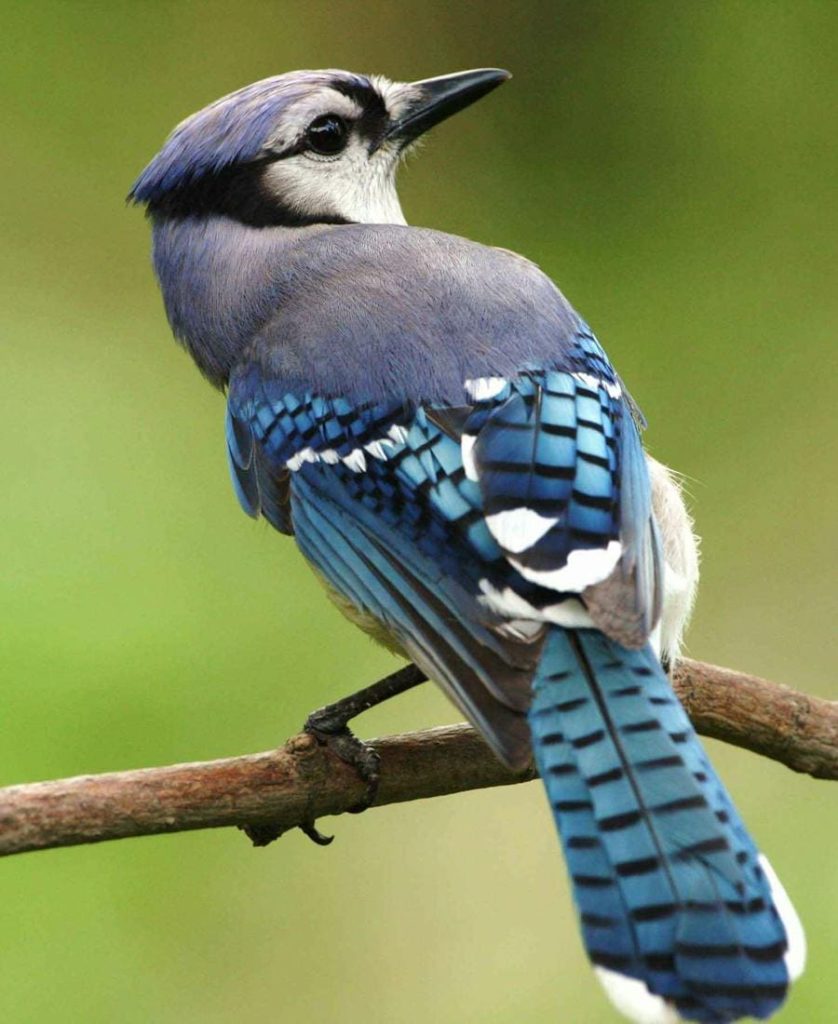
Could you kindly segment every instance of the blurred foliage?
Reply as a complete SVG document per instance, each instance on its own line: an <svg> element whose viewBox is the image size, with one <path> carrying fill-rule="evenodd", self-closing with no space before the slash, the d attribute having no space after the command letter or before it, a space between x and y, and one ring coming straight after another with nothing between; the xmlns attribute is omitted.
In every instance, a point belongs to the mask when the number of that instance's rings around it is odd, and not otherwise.
<svg viewBox="0 0 838 1024"><path fill-rule="evenodd" d="M176 121L218 96L256 78L297 67L340 66L408 79L486 64L509 67L516 80L436 132L402 178L407 218L527 253L555 278L592 323L649 417L651 449L686 473L704 546L704 585L689 643L695 654L834 697L835 335L838 320L834 61L838 5L826 2L683 2L366 3L5 2L0 13L0 67L5 115L0 259L3 485L0 495L0 670L4 678L3 783L246 752L272 746L298 727L307 711L396 666L331 610L291 544L241 515L225 478L221 402L172 343L149 267L144 218L121 204L131 182ZM0 1014L8 1022L225 1023L246 1019L362 1022L607 1022L615 1019L584 964L556 840L537 785L389 809L335 822L336 844L324 852L297 834L253 853L236 832L196 834L33 855L4 862L0 935ZM777 1020L810 1024L835 1018L837 790L716 744L711 753L801 911L811 943L810 970ZM455 719L444 699L429 687L367 716L368 735Z"/></svg>

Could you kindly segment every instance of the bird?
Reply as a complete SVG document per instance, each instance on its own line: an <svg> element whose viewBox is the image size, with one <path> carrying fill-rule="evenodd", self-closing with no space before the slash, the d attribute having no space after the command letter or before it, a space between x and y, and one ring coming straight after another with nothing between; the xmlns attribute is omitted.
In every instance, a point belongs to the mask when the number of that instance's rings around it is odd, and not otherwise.
<svg viewBox="0 0 838 1024"><path fill-rule="evenodd" d="M677 476L643 451L643 416L587 323L537 265L508 250L406 223L396 189L396 169L420 136L512 77L501 69L483 68L408 83L332 69L288 72L256 82L215 101L178 125L133 185L128 200L145 208L152 230L153 264L172 331L210 383L226 394L226 443L232 483L243 510L292 538L336 604L352 621L438 684L504 763L515 768L534 762L558 827L587 956L616 1009L639 1024L668 1024L681 1019L712 1024L773 1015L804 966L805 942L800 922L779 879L748 833L672 689L667 670L676 662L698 579L697 544Z"/></svg>

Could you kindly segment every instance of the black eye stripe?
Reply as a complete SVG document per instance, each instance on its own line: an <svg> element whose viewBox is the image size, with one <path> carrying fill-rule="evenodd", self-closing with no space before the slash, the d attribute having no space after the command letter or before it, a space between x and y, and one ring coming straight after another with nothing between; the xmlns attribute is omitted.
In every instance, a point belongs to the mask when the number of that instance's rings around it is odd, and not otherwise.
<svg viewBox="0 0 838 1024"><path fill-rule="evenodd" d="M363 109L365 117L370 116L383 119L387 118L387 110L382 96L368 83L354 83L337 81L332 85L335 90L353 100Z"/></svg>
<svg viewBox="0 0 838 1024"><path fill-rule="evenodd" d="M326 114L317 118L308 126L305 136L306 148L322 155L335 155L345 148L349 132L346 122L343 118L335 114Z"/></svg>

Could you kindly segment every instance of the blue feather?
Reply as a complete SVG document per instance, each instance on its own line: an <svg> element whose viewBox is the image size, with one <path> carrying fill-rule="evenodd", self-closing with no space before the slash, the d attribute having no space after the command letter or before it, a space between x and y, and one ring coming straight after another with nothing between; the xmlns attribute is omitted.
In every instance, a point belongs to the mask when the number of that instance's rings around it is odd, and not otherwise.
<svg viewBox="0 0 838 1024"><path fill-rule="evenodd" d="M486 515L527 508L553 520L554 524L541 538L515 555L517 565L543 572L566 565L571 550L602 548L619 537L617 465L618 427L622 419L620 398L609 398L607 391L588 386L569 373L550 372L530 375L514 383L514 393L477 427L468 420L463 428L467 434L475 433L474 460Z"/></svg>
<svg viewBox="0 0 838 1024"><path fill-rule="evenodd" d="M137 203L154 203L170 191L184 187L206 175L215 174L234 164L251 162L264 155L272 134L284 112L319 88L332 87L373 91L369 80L363 76L338 71L313 71L274 76L251 84L220 99L189 117L175 128L160 151L140 175L132 187L129 198Z"/></svg>
<svg viewBox="0 0 838 1024"><path fill-rule="evenodd" d="M228 406L226 421L226 429L228 464L235 492L242 508L250 517L258 517L260 510L260 496L254 457L254 441L252 433L248 425L235 417Z"/></svg>
<svg viewBox="0 0 838 1024"><path fill-rule="evenodd" d="M229 397L228 443L234 482L243 505L293 529L302 552L335 591L387 628L397 644L444 688L505 761L522 765L533 751L562 836L586 946L595 966L646 986L647 992L672 1004L684 1017L708 1024L725 1024L744 1015L768 1017L782 1001L788 985L787 938L754 847L650 648L630 650L594 629L561 629L550 618L568 597L524 577L521 552L506 552L490 526L497 511L535 507L555 522L523 554L540 567L565 564L572 553L620 540L626 564L627 589L643 614L652 616L660 583L649 484L633 411L602 364L591 335L580 338L586 369L531 371L492 386L465 411L398 401L360 402L290 389L253 371L239 375ZM526 612L531 631L508 631L513 617L484 599L492 591ZM464 466L461 442L475 436L472 467ZM594 586L585 593L590 606L599 597Z"/></svg>
<svg viewBox="0 0 838 1024"><path fill-rule="evenodd" d="M686 1018L717 1024L744 1016L769 1017L783 1001L789 979L784 959L788 943L753 845L702 750L688 720L650 649L628 652L596 631L552 631L533 682L534 700L529 715L536 759L561 834L588 953L594 964L643 981L651 992L671 1001Z"/></svg>
<svg viewBox="0 0 838 1024"><path fill-rule="evenodd" d="M522 767L535 754L564 843L586 946L613 999L639 1021L670 1022L674 1006L684 1017L709 1024L770 1015L786 996L789 939L776 907L788 902L740 821L646 641L661 613L662 561L640 431L645 424L594 335L545 274L520 256L438 232L392 224L344 223L343 202L317 209L283 196L275 161L298 156L313 118L350 97L375 148L390 119L411 115L416 84L400 97L361 75L318 71L275 76L226 96L180 124L135 183L130 198L146 205L153 225L154 263L172 329L212 384L229 391L226 436L232 482L243 510L296 537L300 550L356 621L409 657L444 688L505 762Z"/></svg>

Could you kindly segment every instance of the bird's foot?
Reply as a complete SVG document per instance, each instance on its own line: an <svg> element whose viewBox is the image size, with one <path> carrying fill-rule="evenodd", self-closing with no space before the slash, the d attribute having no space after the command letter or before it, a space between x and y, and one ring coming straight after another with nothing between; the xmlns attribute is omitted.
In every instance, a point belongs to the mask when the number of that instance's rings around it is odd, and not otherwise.
<svg viewBox="0 0 838 1024"><path fill-rule="evenodd" d="M350 813L361 813L373 804L378 793L380 761L379 756L373 747L358 739L347 726L353 718L377 705L426 681L427 677L414 665L409 665L358 692L310 713L303 730L315 738L319 744L326 746L343 761L353 767L367 787L362 799L350 809ZM300 827L317 845L328 845L333 837L322 836L312 822Z"/></svg>
<svg viewBox="0 0 838 1024"><path fill-rule="evenodd" d="M245 825L239 826L255 847L266 847L282 836L287 829L265 824L258 825ZM313 821L298 826L303 833L317 845L324 846L330 845L335 837L325 835L318 830Z"/></svg>
<svg viewBox="0 0 838 1024"><path fill-rule="evenodd" d="M379 772L380 758L375 749L357 738L348 727L346 717L334 704L313 712L305 722L304 731L314 737L321 745L326 746L345 763L353 767L366 786L366 790L361 800L349 809L349 813L361 813L372 805L377 795L380 776ZM313 835L307 832L310 838L314 839Z"/></svg>

